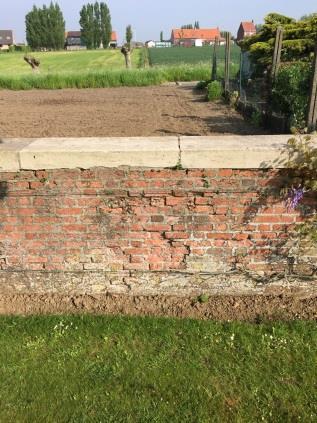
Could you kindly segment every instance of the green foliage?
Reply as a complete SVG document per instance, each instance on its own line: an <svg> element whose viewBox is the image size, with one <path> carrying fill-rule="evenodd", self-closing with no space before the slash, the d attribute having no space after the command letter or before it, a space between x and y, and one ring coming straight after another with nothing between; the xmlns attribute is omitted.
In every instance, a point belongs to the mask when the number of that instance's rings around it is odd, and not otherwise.
<svg viewBox="0 0 317 423"><path fill-rule="evenodd" d="M273 87L272 94L272 107L273 111L286 115L290 120L291 126L302 130L305 127L308 110L308 103L311 75L311 66L307 63L297 63L295 64L291 64L283 65L280 69Z"/></svg>
<svg viewBox="0 0 317 423"><path fill-rule="evenodd" d="M317 148L311 136L300 136L292 138L288 141L287 150L289 157L287 167L291 169L290 180L290 184L282 191L288 195L292 189L302 189L305 194L313 197L316 201L317 195ZM297 231L300 237L313 244L317 245L317 225L316 204L310 207L310 212L305 222L301 224L297 227ZM298 207L300 208L303 204L299 203Z"/></svg>
<svg viewBox="0 0 317 423"><path fill-rule="evenodd" d="M84 43L88 49L94 49L99 48L102 42L103 47L107 48L111 39L112 26L111 25L111 18L109 9L105 2L100 3L96 2L94 3L89 3L83 6L80 12L80 22L82 38Z"/></svg>
<svg viewBox="0 0 317 423"><path fill-rule="evenodd" d="M45 4L42 9L34 6L31 12L28 13L25 18L26 28L26 38L29 46L34 50L48 49L49 50L60 50L64 48L65 38L65 23L62 12L58 4L51 2L48 8Z"/></svg>
<svg viewBox="0 0 317 423"><path fill-rule="evenodd" d="M31 50L30 46L24 45L15 45L14 48L14 52L20 52L27 53L31 51Z"/></svg>
<svg viewBox="0 0 317 423"><path fill-rule="evenodd" d="M140 52L139 59L138 68L144 68L149 66L149 62L148 49L146 48L142 48L141 50L140 48Z"/></svg>
<svg viewBox="0 0 317 423"><path fill-rule="evenodd" d="M278 27L283 27L282 61L310 61L310 56L314 53L314 48L317 38L317 16L313 15L302 21L297 21L291 18L276 14L270 14L266 16L264 24L256 35L247 38L239 43L242 49L250 52L250 57L252 61L256 66L254 71L258 74L262 73L268 66L272 64L276 33Z"/></svg>
<svg viewBox="0 0 317 423"><path fill-rule="evenodd" d="M223 94L223 87L221 82L219 81L213 81L207 85L207 97L208 101L213 101L217 100L221 98Z"/></svg>
<svg viewBox="0 0 317 423"><path fill-rule="evenodd" d="M196 84L195 89L199 90L203 90L207 88L208 84L212 81L200 81Z"/></svg>
<svg viewBox="0 0 317 423"><path fill-rule="evenodd" d="M210 296L206 294L203 294L199 295L197 299L199 303L203 304L208 303L210 297L208 297Z"/></svg>
<svg viewBox="0 0 317 423"><path fill-rule="evenodd" d="M64 48L65 38L65 23L62 12L58 4L51 2L48 8L45 4L42 8L38 8L34 5L32 11L27 14L25 19L26 23L26 38L29 46L34 50L46 49L51 50L59 50Z"/></svg>
<svg viewBox="0 0 317 423"><path fill-rule="evenodd" d="M289 157L287 167L293 170L293 174L296 179L292 181L303 187L308 192L317 192L317 149L316 144L314 144L311 136L303 136L291 138L288 142L287 150Z"/></svg>
<svg viewBox="0 0 317 423"><path fill-rule="evenodd" d="M133 33L131 25L128 25L126 28L126 41L128 46L130 47L132 39L133 39Z"/></svg>
<svg viewBox="0 0 317 423"><path fill-rule="evenodd" d="M251 117L251 122L254 126L259 127L261 127L263 124L263 120L262 113L258 110L254 111L253 110Z"/></svg>

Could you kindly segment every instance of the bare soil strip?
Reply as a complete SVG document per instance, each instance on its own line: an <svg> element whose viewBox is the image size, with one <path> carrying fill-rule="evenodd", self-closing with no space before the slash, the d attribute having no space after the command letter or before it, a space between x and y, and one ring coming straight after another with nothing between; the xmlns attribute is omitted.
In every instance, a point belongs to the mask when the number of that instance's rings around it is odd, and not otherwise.
<svg viewBox="0 0 317 423"><path fill-rule="evenodd" d="M257 322L264 320L290 320L294 319L311 320L317 320L317 297L311 298L302 298L291 295L270 296L210 297L206 303L201 303L194 298L166 297L162 296L140 297L117 295L99 295L95 296L87 295L64 296L52 294L42 295L28 295L18 294L16 295L0 295L0 314L4 315L63 314L69 314L88 313L92 314L154 316L183 318L210 319L225 321L234 320Z"/></svg>
<svg viewBox="0 0 317 423"><path fill-rule="evenodd" d="M242 116L226 105L220 102L214 103L206 103L204 94L187 86L156 86L152 87L131 88L125 87L101 89L36 90L19 92L0 90L0 138L11 137L97 137L134 136L166 136L173 135L194 136L224 134L260 134L264 131L245 122Z"/></svg>

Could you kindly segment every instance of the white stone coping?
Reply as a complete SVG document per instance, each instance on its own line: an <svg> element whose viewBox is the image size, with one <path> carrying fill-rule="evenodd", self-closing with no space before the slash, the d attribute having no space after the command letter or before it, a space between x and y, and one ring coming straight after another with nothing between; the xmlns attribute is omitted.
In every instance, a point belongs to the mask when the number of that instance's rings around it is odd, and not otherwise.
<svg viewBox="0 0 317 423"><path fill-rule="evenodd" d="M182 168L231 168L236 169L281 168L285 167L285 157L282 153L288 140L293 136L289 135L274 135L252 136L225 135L221 136L181 137L135 137L89 138L74 138L0 139L0 171L12 171L69 168L116 167L123 166L153 168L169 168L181 165Z"/></svg>

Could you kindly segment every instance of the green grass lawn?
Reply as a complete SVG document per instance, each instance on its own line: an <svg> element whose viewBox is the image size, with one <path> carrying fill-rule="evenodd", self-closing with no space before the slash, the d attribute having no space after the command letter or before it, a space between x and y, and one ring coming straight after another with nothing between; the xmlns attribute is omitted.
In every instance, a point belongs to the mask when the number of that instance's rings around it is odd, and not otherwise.
<svg viewBox="0 0 317 423"><path fill-rule="evenodd" d="M278 323L256 325L241 323L221 323L186 320L143 318L78 316L74 317L1 317L0 325L0 422L169 422L315 422L317 418L317 336L316 323L310 322Z"/></svg>
<svg viewBox="0 0 317 423"><path fill-rule="evenodd" d="M125 60L120 50L93 50L91 51L74 51L46 52L35 52L29 54L40 60L41 64L40 67L41 73L47 74L66 73L77 72L75 73L97 71L113 69L125 69ZM0 76L9 76L32 74L32 69L23 59L24 53L7 53L5 54L0 54ZM138 67L141 51L136 48L133 52L132 57L134 67Z"/></svg>

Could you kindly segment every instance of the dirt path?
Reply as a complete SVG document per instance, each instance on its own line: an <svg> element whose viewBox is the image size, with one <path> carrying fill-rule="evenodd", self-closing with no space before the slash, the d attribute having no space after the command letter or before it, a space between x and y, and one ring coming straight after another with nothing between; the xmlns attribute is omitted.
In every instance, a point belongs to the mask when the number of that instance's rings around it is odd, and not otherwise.
<svg viewBox="0 0 317 423"><path fill-rule="evenodd" d="M161 86L155 87L66 90L37 90L16 92L0 90L0 137L78 137L89 136L93 137L120 136L140 136L197 135L228 134L255 134L264 132L244 121L240 115L222 103L207 103L204 98L204 94L197 92L190 87L176 86Z"/></svg>
<svg viewBox="0 0 317 423"><path fill-rule="evenodd" d="M0 295L0 315L17 314L27 315L38 314L57 314L90 313L94 314L154 316L205 319L228 320L236 320L258 322L262 320L290 320L294 319L317 320L317 298L302 298L292 295L228 297L210 297L207 303L200 303L192 298L168 297L159 296L149 297L136 297L120 295L99 295L94 296L88 295L81 296L40 295L20 295Z"/></svg>

